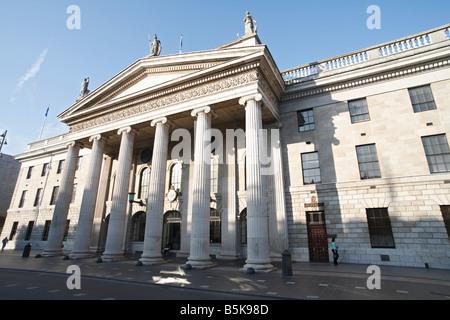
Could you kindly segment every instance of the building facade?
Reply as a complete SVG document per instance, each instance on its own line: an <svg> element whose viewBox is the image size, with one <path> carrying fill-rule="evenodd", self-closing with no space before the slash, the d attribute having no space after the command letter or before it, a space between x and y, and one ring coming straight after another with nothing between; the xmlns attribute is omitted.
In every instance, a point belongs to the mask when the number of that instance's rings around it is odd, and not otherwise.
<svg viewBox="0 0 450 320"><path fill-rule="evenodd" d="M45 256L67 254L74 259L100 254L104 261L123 260L125 252L140 252L143 264L163 264L162 247L168 246L194 268L212 268L211 253L222 259L246 258L244 270L252 266L258 273L273 270L272 261L280 260L283 251L289 249L294 261L331 261L331 238L336 238L341 262L443 268L450 268L450 152L448 140L450 129L450 35L449 25L374 47L280 72L267 47L262 44L252 25L246 27L246 35L233 42L208 51L162 56L152 55L140 59L95 90L79 99L58 117L71 128L66 134L29 144L28 151L16 156L22 167L1 237L10 237L10 247L21 249L28 241Z"/></svg>

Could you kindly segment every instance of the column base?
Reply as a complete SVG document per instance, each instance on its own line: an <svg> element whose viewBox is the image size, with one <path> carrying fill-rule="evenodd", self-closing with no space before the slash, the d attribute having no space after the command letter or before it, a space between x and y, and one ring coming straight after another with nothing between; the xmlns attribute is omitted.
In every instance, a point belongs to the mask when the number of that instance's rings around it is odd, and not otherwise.
<svg viewBox="0 0 450 320"><path fill-rule="evenodd" d="M123 252L122 254L103 254L101 258L103 262L111 262L120 261L125 259Z"/></svg>
<svg viewBox="0 0 450 320"><path fill-rule="evenodd" d="M72 252L69 254L69 258L74 260L81 259L92 258L94 255L92 253L88 252Z"/></svg>
<svg viewBox="0 0 450 320"><path fill-rule="evenodd" d="M44 250L41 255L43 257L53 257L62 256L64 255L62 251L63 250Z"/></svg>
<svg viewBox="0 0 450 320"><path fill-rule="evenodd" d="M155 257L145 256L143 254L139 260L140 261L145 265L159 265L167 263L162 257Z"/></svg>
<svg viewBox="0 0 450 320"><path fill-rule="evenodd" d="M193 268L191 269L199 269L201 270L215 267L218 264L213 263L212 261L208 259L209 260L188 260L185 265L189 265Z"/></svg>
<svg viewBox="0 0 450 320"><path fill-rule="evenodd" d="M237 254L230 254L232 253L228 254L224 253L225 254L220 254L216 256L216 259L223 260L239 260L239 258Z"/></svg>
<svg viewBox="0 0 450 320"><path fill-rule="evenodd" d="M276 270L277 268L272 265L269 260L269 262L265 263L247 263L238 271L242 272L247 273L248 269L251 268L257 273L269 273Z"/></svg>

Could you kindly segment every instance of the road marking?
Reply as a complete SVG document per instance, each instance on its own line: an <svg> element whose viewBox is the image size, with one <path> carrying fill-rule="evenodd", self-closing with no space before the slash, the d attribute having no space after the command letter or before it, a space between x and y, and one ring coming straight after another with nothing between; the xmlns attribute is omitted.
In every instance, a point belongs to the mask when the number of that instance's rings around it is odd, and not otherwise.
<svg viewBox="0 0 450 320"><path fill-rule="evenodd" d="M34 286L25 288L27 290L33 290L39 288L38 286Z"/></svg>
<svg viewBox="0 0 450 320"><path fill-rule="evenodd" d="M410 292L407 291L399 290L396 290L397 293L402 293L406 294Z"/></svg>
<svg viewBox="0 0 450 320"><path fill-rule="evenodd" d="M276 295L279 293L275 292L269 291L267 292L265 293L267 294L272 295Z"/></svg>
<svg viewBox="0 0 450 320"><path fill-rule="evenodd" d="M16 284L11 284L9 285L4 286L6 287L14 287L19 285Z"/></svg>
<svg viewBox="0 0 450 320"><path fill-rule="evenodd" d="M328 284L319 284L319 286L326 287L328 287Z"/></svg>
<svg viewBox="0 0 450 320"><path fill-rule="evenodd" d="M78 294L73 294L73 296L78 297L84 296L88 294L82 293L76 293Z"/></svg>
<svg viewBox="0 0 450 320"><path fill-rule="evenodd" d="M363 287L357 287L359 286L355 287L355 289L364 290L367 288Z"/></svg>
<svg viewBox="0 0 450 320"><path fill-rule="evenodd" d="M49 290L48 293L53 293L60 292L63 290L55 289L53 290Z"/></svg>
<svg viewBox="0 0 450 320"><path fill-rule="evenodd" d="M286 284L293 285L296 283L294 282L286 282Z"/></svg>
<svg viewBox="0 0 450 320"><path fill-rule="evenodd" d="M319 299L319 296L312 296L308 295L307 298L310 299Z"/></svg>

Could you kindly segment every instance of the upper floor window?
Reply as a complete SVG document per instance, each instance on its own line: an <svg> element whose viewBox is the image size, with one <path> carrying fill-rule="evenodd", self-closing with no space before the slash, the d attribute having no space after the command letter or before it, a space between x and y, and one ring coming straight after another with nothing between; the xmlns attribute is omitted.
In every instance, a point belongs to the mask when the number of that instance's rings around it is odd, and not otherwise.
<svg viewBox="0 0 450 320"><path fill-rule="evenodd" d="M64 167L65 161L66 160L60 160L58 164L57 173L58 174L60 174L62 171Z"/></svg>
<svg viewBox="0 0 450 320"><path fill-rule="evenodd" d="M216 157L211 157L211 168L210 185L211 189L210 192L213 193L217 193L218 191L218 161Z"/></svg>
<svg viewBox="0 0 450 320"><path fill-rule="evenodd" d="M423 86L409 89L409 92L413 108L413 109L415 113L424 111L436 109L436 107L431 89L429 85L425 86Z"/></svg>
<svg viewBox="0 0 450 320"><path fill-rule="evenodd" d="M30 179L32 175L33 169L35 167L31 166L28 168L26 179Z"/></svg>
<svg viewBox="0 0 450 320"><path fill-rule="evenodd" d="M42 173L41 171L41 176L44 176L48 173L49 169L49 163L45 163L43 166Z"/></svg>
<svg viewBox="0 0 450 320"><path fill-rule="evenodd" d="M376 147L375 144L371 144L367 145L357 146L356 149L361 179L368 179L381 178L381 172L379 166Z"/></svg>
<svg viewBox="0 0 450 320"><path fill-rule="evenodd" d="M179 163L177 163L173 165L170 172L170 180L169 189L173 186L175 190L179 190L181 187L181 164Z"/></svg>
<svg viewBox="0 0 450 320"><path fill-rule="evenodd" d="M311 184L320 183L321 181L320 168L319 163L318 152L314 152L310 153L305 153L301 155L302 162L303 178L303 182L306 186L306 184Z"/></svg>
<svg viewBox="0 0 450 320"><path fill-rule="evenodd" d="M81 168L82 160L83 156L79 156L78 159L77 163L76 170L79 170Z"/></svg>
<svg viewBox="0 0 450 320"><path fill-rule="evenodd" d="M364 98L365 99L361 99L350 101L348 103L349 110L351 118L351 122L354 123L371 120L370 119L370 117L366 99Z"/></svg>
<svg viewBox="0 0 450 320"><path fill-rule="evenodd" d="M139 187L138 198L141 199L146 199L148 196L149 185L150 177L150 169L147 167L146 167L141 171L140 178Z"/></svg>
<svg viewBox="0 0 450 320"><path fill-rule="evenodd" d="M450 151L448 142L444 133L440 135L422 137L422 140L429 167L430 173L450 172Z"/></svg>
<svg viewBox="0 0 450 320"><path fill-rule="evenodd" d="M299 128L299 132L301 132L315 130L315 125L313 109L308 109L310 110L298 111L297 114L298 124Z"/></svg>
<svg viewBox="0 0 450 320"><path fill-rule="evenodd" d="M19 208L22 208L24 205L26 199L27 191L28 190L24 190L22 193L19 204Z"/></svg>

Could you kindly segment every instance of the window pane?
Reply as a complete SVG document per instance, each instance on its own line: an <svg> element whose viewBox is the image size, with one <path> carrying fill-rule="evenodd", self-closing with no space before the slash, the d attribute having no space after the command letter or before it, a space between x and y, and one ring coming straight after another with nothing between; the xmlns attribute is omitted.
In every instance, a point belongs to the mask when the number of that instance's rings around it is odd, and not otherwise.
<svg viewBox="0 0 450 320"><path fill-rule="evenodd" d="M297 114L299 128L299 132L309 131L315 129L314 117L313 110L311 109L309 110L303 111L299 111Z"/></svg>
<svg viewBox="0 0 450 320"><path fill-rule="evenodd" d="M366 99L358 99L360 100L349 101L349 103L348 104L351 118L351 122L353 123L370 120L369 112L368 109Z"/></svg>
<svg viewBox="0 0 450 320"><path fill-rule="evenodd" d="M318 152L315 152L311 153L306 153L301 155L302 161L303 176L303 180L304 184L311 184L320 183L321 181L320 170L320 166L318 156Z"/></svg>
<svg viewBox="0 0 450 320"><path fill-rule="evenodd" d="M389 216L387 208L371 208L366 210L368 224L371 243L372 248L395 248L394 240Z"/></svg>
<svg viewBox="0 0 450 320"><path fill-rule="evenodd" d="M434 136L422 137L423 144L429 167L430 173L450 172L450 151L447 140L445 135L438 135Z"/></svg>
<svg viewBox="0 0 450 320"><path fill-rule="evenodd" d="M409 89L409 92L414 112L419 112L436 109L436 107L430 86L429 85L427 86L420 87L416 88L413 88Z"/></svg>
<svg viewBox="0 0 450 320"><path fill-rule="evenodd" d="M358 146L357 145L356 149L359 167L361 179L366 179L381 178L381 172L379 166L376 148L374 143L370 145Z"/></svg>

